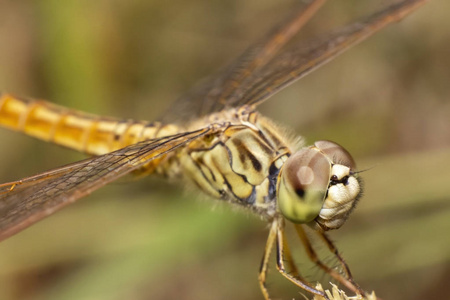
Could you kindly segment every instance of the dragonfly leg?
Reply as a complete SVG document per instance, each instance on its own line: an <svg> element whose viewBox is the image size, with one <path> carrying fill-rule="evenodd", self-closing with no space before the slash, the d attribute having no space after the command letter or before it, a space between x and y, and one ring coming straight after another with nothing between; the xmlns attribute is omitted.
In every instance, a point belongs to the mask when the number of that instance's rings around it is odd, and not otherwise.
<svg viewBox="0 0 450 300"><path fill-rule="evenodd" d="M259 277L260 287L266 300L270 299L269 293L265 284L267 275L268 268L268 264L270 257L271 252L273 248L273 245L276 239L277 228L278 226L276 221L272 223L269 235L266 245L259 272ZM290 249L285 239L284 241L284 253L290 268L290 273L294 276L299 277L299 273L294 261Z"/></svg>
<svg viewBox="0 0 450 300"><path fill-rule="evenodd" d="M287 242L287 239L283 239L283 251L285 258L285 263L287 263L289 267L289 272L292 276L300 278L300 274L298 270L293 257L290 250L289 246Z"/></svg>
<svg viewBox="0 0 450 300"><path fill-rule="evenodd" d="M325 299L330 300L325 293L315 288L309 283L297 274L295 275L287 271L285 265L286 260L290 266L293 265L292 256L285 254L290 252L288 250L287 253L284 246L288 244L287 243L284 233L284 224L283 220L279 220L277 226L276 230L277 252L277 268L280 273L286 278L301 288L313 294L321 296Z"/></svg>
<svg viewBox="0 0 450 300"><path fill-rule="evenodd" d="M274 221L271 226L268 238L266 244L259 272L259 276L258 277L260 285L261 290L263 294L265 300L269 300L270 299L268 291L266 285L266 280L268 269L268 264L273 246L276 239L276 234L277 226L276 221Z"/></svg>
<svg viewBox="0 0 450 300"><path fill-rule="evenodd" d="M293 224L310 260L314 262L317 266L323 270L336 280L342 284L355 293L363 295L365 294L363 290L354 282L349 269L347 265L337 250L337 249L327 237L324 233L318 232L318 233L327 245L328 249L337 257L343 268L345 273L345 277L336 271L325 264L320 260L303 228L300 224Z"/></svg>
<svg viewBox="0 0 450 300"><path fill-rule="evenodd" d="M327 246L329 250L329 251L333 253L340 263L346 275L346 281L350 284L345 284L348 288L357 294L365 295L365 291L355 282L352 276L350 269L347 264L343 258L340 254L337 248L334 244L324 232L319 232L318 230L318 235L320 236Z"/></svg>

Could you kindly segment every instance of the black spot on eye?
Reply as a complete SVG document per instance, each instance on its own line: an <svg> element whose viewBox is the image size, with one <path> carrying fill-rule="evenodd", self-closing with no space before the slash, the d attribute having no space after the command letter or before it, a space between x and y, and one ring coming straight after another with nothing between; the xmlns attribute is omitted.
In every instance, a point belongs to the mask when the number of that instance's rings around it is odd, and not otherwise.
<svg viewBox="0 0 450 300"><path fill-rule="evenodd" d="M305 194L305 190L303 189L296 189L295 192L300 198L303 198Z"/></svg>
<svg viewBox="0 0 450 300"><path fill-rule="evenodd" d="M331 178L332 181L337 181L338 179L339 178L335 175L332 175Z"/></svg>

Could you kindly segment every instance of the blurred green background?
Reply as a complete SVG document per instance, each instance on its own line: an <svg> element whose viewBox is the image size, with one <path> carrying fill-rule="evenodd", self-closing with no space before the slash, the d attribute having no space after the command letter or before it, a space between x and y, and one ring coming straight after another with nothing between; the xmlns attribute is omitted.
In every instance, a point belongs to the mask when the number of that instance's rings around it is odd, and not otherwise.
<svg viewBox="0 0 450 300"><path fill-rule="evenodd" d="M319 139L333 139L348 148L364 172L365 196L345 226L331 235L351 267L357 281L367 290L375 290L382 299L450 299L447 287L450 277L450 58L449 1L435 0L399 24L390 27L274 97L260 108L262 112L305 136L309 142ZM239 0L181 0L25 1L0 0L0 90L23 96L45 99L89 112L127 118L154 120L177 97L203 77L213 73L295 8L299 1ZM142 180L112 184L0 244L0 299L262 299L257 282L257 273L267 234L267 226L257 218L214 202L201 200L161 180L146 177ZM1 129L0 134L0 182L7 182L83 158L80 154ZM310 36L368 13L390 1L372 3L353 1L331 1L307 27L303 35ZM303 299L298 289L279 276L272 264L268 283L276 299ZM329 279L301 258L299 264L311 279L326 283ZM301 256L301 246L294 243L291 247Z"/></svg>

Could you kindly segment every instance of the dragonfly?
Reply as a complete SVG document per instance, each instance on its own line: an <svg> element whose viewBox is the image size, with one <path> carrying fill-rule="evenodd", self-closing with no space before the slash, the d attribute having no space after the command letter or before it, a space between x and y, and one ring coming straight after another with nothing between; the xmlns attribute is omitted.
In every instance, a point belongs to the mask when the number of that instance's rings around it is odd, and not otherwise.
<svg viewBox="0 0 450 300"><path fill-rule="evenodd" d="M286 223L293 226L310 260L340 284L359 296L368 295L354 280L349 267L334 244L327 235L327 231L340 228L354 209L362 193L360 174L350 153L337 143L323 140L306 147L300 139L286 137L283 129L257 111L257 106L282 89L311 72L386 26L404 18L428 0L406 0L387 7L362 19L320 36L311 41L302 41L287 45L304 25L313 17L326 0L313 0L270 31L218 74L209 78L175 101L172 107L158 122L148 122L99 116L55 105L45 101L19 97L6 93L0 93L0 125L45 141L72 148L93 157L29 177L0 185L0 240L4 240L98 189L128 174L141 175L155 174L172 178L181 178L195 185L209 196L249 210L269 223L269 232L259 272L258 280L264 299L271 299L266 280L272 249L276 251L276 267L280 274L304 291L329 299L328 295L302 277L291 253L285 233ZM305 231L305 227L312 228L341 266L339 271L323 262L319 257Z"/></svg>

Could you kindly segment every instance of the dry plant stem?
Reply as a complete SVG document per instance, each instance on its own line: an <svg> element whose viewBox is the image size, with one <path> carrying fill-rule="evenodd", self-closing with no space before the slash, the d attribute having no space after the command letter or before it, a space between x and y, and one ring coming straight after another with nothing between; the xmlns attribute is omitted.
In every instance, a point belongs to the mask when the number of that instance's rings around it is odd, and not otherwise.
<svg viewBox="0 0 450 300"><path fill-rule="evenodd" d="M376 297L375 293L373 291L371 294L367 294L363 296L361 295L356 296L352 296L350 297L346 295L344 291L340 290L336 285L332 284L331 283L332 286L330 290L323 290L323 288L319 282L316 286L316 289L320 290L325 292L330 300L380 300L380 299ZM315 295L312 299L313 300L324 300L324 298L320 296Z"/></svg>

